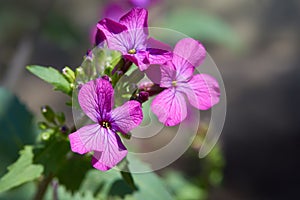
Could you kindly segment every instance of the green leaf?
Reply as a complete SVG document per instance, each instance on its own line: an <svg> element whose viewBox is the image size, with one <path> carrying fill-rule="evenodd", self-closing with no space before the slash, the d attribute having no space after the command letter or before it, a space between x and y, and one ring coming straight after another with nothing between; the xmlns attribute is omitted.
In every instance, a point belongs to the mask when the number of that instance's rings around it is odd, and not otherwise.
<svg viewBox="0 0 300 200"><path fill-rule="evenodd" d="M133 178L137 187L137 191L133 193L132 197L137 200L143 199L144 200L162 199L167 200L172 200L174 199L170 193L163 180L163 179L153 172L149 172L145 173L133 173ZM129 167L133 172L135 167L137 171L151 171L150 167L149 167L140 161L136 158L132 156L126 156L129 161Z"/></svg>
<svg viewBox="0 0 300 200"><path fill-rule="evenodd" d="M33 116L19 100L11 93L3 88L0 87L0 155L1 159L0 164L0 177L4 174L8 165L14 162L18 157L18 153L24 144L34 144L36 135L36 130L34 129Z"/></svg>
<svg viewBox="0 0 300 200"><path fill-rule="evenodd" d="M192 184L192 183L183 176L180 172L174 171L168 171L164 176L164 178L168 186L172 191L178 199L198 200L202 200L207 199L207 192L202 188L197 185Z"/></svg>
<svg viewBox="0 0 300 200"><path fill-rule="evenodd" d="M54 86L54 90L58 90L61 91L66 94L71 95L72 89L69 83L63 75L57 70L51 67L45 67L36 65L32 65L26 67L29 71L43 80L53 85Z"/></svg>
<svg viewBox="0 0 300 200"><path fill-rule="evenodd" d="M169 192L162 179L157 175L153 172L143 173L131 173L133 179L138 190L133 190L124 180L121 175L119 171L113 169L108 171L103 172L96 170L90 170L86 177L79 191L90 191L96 195L97 199L116 199L135 200L139 200L141 199L146 200L161 199L168 200L172 200L173 198ZM150 168L145 165L145 164L130 156L126 156L129 161L129 169L134 168L133 165L136 166L141 170L150 171Z"/></svg>
<svg viewBox="0 0 300 200"><path fill-rule="evenodd" d="M132 175L129 170L128 163L129 165L127 158L124 158L118 165L118 167L123 171L120 171L121 175L123 179L128 185L133 190L137 190L137 188L134 182L133 176Z"/></svg>
<svg viewBox="0 0 300 200"><path fill-rule="evenodd" d="M18 160L13 164L8 167L8 173L3 176L0 180L0 192L1 192L5 191L22 184L33 180L41 176L41 175L43 171L43 166L39 165L36 165L32 164L33 160L32 146L25 146L24 150L20 151L20 156Z"/></svg>
<svg viewBox="0 0 300 200"><path fill-rule="evenodd" d="M127 172L121 171L121 174L124 181L125 179L125 181L131 188L131 189L135 190L137 189L134 183L134 180L131 173L129 172Z"/></svg>
<svg viewBox="0 0 300 200"><path fill-rule="evenodd" d="M64 185L67 189L73 192L78 190L82 182L86 175L87 171L91 169L91 159L89 156L85 156L79 155L72 153L69 154L69 155L63 163L59 163L61 164L61 168L58 170L56 175L59 180L59 183Z"/></svg>
<svg viewBox="0 0 300 200"><path fill-rule="evenodd" d="M53 196L54 191L58 199L65 200L96 200L93 196L93 194L89 191L80 192L76 191L74 192L70 192L65 186L58 183L57 187L56 189L49 187L45 195L44 199L55 199ZM70 176L69 179L72 179L72 176Z"/></svg>
<svg viewBox="0 0 300 200"><path fill-rule="evenodd" d="M23 184L11 190L8 190L2 193L0 193L0 199L3 200L24 200L33 199L31 198L35 195L36 189L36 183L32 181Z"/></svg>
<svg viewBox="0 0 300 200"><path fill-rule="evenodd" d="M41 108L41 112L44 117L47 121L52 123L55 124L56 124L55 119L55 114L53 110L50 106L46 105L47 106L42 106Z"/></svg>
<svg viewBox="0 0 300 200"><path fill-rule="evenodd" d="M58 133L52 133L53 136L48 139L43 145L37 146L34 150L34 162L43 165L45 169L44 172L46 175L50 174L55 175L60 169L63 163L66 162L67 158L67 154L70 150L69 143L68 141L63 139L57 138Z"/></svg>
<svg viewBox="0 0 300 200"><path fill-rule="evenodd" d="M60 184L62 184L69 190L73 192L78 189L81 183L84 178L87 171L91 168L91 164L90 157L78 155L70 152L70 145L68 140L58 137L60 133L55 133L53 137L52 137L41 146L35 149L34 153L35 155L34 162L38 163L43 165L45 169L45 174L51 174L59 179Z"/></svg>

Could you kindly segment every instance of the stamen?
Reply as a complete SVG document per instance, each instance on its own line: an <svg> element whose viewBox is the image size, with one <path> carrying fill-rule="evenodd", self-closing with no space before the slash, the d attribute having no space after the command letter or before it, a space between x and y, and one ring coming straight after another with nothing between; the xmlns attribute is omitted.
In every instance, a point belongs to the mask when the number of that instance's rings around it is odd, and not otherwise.
<svg viewBox="0 0 300 200"><path fill-rule="evenodd" d="M102 125L101 123L102 127L107 128L109 129L110 127L110 123L106 121L102 121Z"/></svg>
<svg viewBox="0 0 300 200"><path fill-rule="evenodd" d="M176 87L175 86L177 85L177 81L172 81L172 86Z"/></svg>
<svg viewBox="0 0 300 200"><path fill-rule="evenodd" d="M136 53L136 49L131 49L127 51L129 52L127 53L131 54L135 54Z"/></svg>

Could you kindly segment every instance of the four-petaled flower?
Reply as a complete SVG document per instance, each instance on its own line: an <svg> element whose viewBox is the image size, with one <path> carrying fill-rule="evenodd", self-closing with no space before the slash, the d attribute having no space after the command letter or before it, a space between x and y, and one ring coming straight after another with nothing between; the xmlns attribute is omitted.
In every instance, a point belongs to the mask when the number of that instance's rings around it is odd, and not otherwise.
<svg viewBox="0 0 300 200"><path fill-rule="evenodd" d="M164 123L167 126L173 126L178 124L186 118L187 114L187 109L185 99L185 94L191 105L201 110L205 110L210 108L219 102L220 92L218 82L212 77L206 74L193 74L196 67L200 65L204 61L206 54L204 47L197 41L190 38L186 38L179 41L174 48L172 61L167 63L161 67L161 75L160 86L166 89L155 97L151 105L151 109L157 116L160 122Z"/></svg>
<svg viewBox="0 0 300 200"><path fill-rule="evenodd" d="M134 100L128 101L121 106L114 109L112 109L113 105L113 99L114 91L110 82L99 77L98 79L90 81L82 86L83 87L79 90L78 99L79 103L83 111L95 124L86 125L75 132L69 135L70 142L72 151L80 154L84 154L88 152L94 151L92 162L94 168L105 171L113 167L117 164L127 155L127 151L120 138L117 133L126 134L141 123L143 116L141 106L139 102Z"/></svg>
<svg viewBox="0 0 300 200"><path fill-rule="evenodd" d="M138 66L141 71L146 70L150 64L163 64L171 59L171 53L166 49L167 45L160 42L152 38L148 38L148 27L147 23L148 13L146 9L140 8L134 8L120 19L119 23L112 20L106 18L98 22L97 26L98 30L96 36L96 44L99 44L105 40L107 42L108 48L120 51L124 58L132 62Z"/></svg>

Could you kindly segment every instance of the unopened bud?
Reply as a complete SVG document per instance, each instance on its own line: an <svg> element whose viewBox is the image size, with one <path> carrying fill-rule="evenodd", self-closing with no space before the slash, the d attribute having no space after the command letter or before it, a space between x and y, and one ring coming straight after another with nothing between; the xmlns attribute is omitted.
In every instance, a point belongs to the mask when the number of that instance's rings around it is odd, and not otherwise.
<svg viewBox="0 0 300 200"><path fill-rule="evenodd" d="M44 142L45 141L49 140L51 136L54 132L54 130L53 129L49 129L45 131L46 132L41 133L41 138Z"/></svg>
<svg viewBox="0 0 300 200"><path fill-rule="evenodd" d="M64 67L66 68L63 68L62 72L64 77L68 80L69 83L74 83L75 81L75 74L73 70L68 67Z"/></svg>
<svg viewBox="0 0 300 200"><path fill-rule="evenodd" d="M166 89L159 86L161 85L150 82L145 82L139 85L139 90L148 92L149 94L149 96L153 96L158 94L164 90L164 89Z"/></svg>
<svg viewBox="0 0 300 200"><path fill-rule="evenodd" d="M142 90L146 91L151 89L151 87L155 84L152 82L144 82L139 85L139 89Z"/></svg>
<svg viewBox="0 0 300 200"><path fill-rule="evenodd" d="M44 122L38 122L38 127L42 130L46 130L48 128L48 124Z"/></svg>
<svg viewBox="0 0 300 200"><path fill-rule="evenodd" d="M85 58L86 59L92 60L93 58L93 54L92 50L87 50Z"/></svg>
<svg viewBox="0 0 300 200"><path fill-rule="evenodd" d="M64 134L66 134L68 132L68 128L65 126L61 126L60 128L60 132Z"/></svg>
<svg viewBox="0 0 300 200"><path fill-rule="evenodd" d="M41 109L42 114L46 120L55 124L55 114L53 110L47 105L46 106L42 106Z"/></svg>
<svg viewBox="0 0 300 200"><path fill-rule="evenodd" d="M108 75L104 75L103 74L102 79L109 81L111 84L112 80Z"/></svg>
<svg viewBox="0 0 300 200"><path fill-rule="evenodd" d="M142 91L138 94L137 98L137 102L138 100L141 104L142 103L146 102L149 98L149 93L144 91Z"/></svg>

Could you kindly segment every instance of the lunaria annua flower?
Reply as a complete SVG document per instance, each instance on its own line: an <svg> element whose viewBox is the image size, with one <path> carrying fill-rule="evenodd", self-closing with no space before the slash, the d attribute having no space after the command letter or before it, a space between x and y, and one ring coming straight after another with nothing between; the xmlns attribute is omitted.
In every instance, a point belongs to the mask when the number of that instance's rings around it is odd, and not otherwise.
<svg viewBox="0 0 300 200"><path fill-rule="evenodd" d="M75 132L69 135L70 142L72 151L80 154L84 154L89 152L94 151L92 162L94 168L104 171L113 167L117 164L127 155L127 151L120 138L117 133L126 134L141 123L143 116L140 102L134 100L128 101L121 106L113 109L113 99L114 91L110 82L99 77L98 79L90 81L82 86L78 95L78 100L83 112L95 123L84 126Z"/></svg>
<svg viewBox="0 0 300 200"><path fill-rule="evenodd" d="M106 18L98 22L97 26L98 30L96 36L96 46L106 40L108 48L120 51L124 58L132 62L138 66L141 71L142 71L148 68L150 64L163 64L167 61L171 59L171 53L164 47L168 46L152 38L149 38L148 31L148 26L147 22L148 18L148 13L146 9L140 8L134 8L126 14L117 22L110 19Z"/></svg>
<svg viewBox="0 0 300 200"><path fill-rule="evenodd" d="M186 118L187 114L187 107L185 97L186 96L191 105L200 110L207 110L219 102L220 92L218 83L212 76L205 74L194 74L195 67L199 66L204 61L206 54L204 47L196 40L190 38L186 38L179 41L174 48L172 61L167 63L161 67L161 74L160 87L167 88L155 97L151 105L152 110L157 116L160 122L164 123L167 126L173 126L178 124Z"/></svg>

